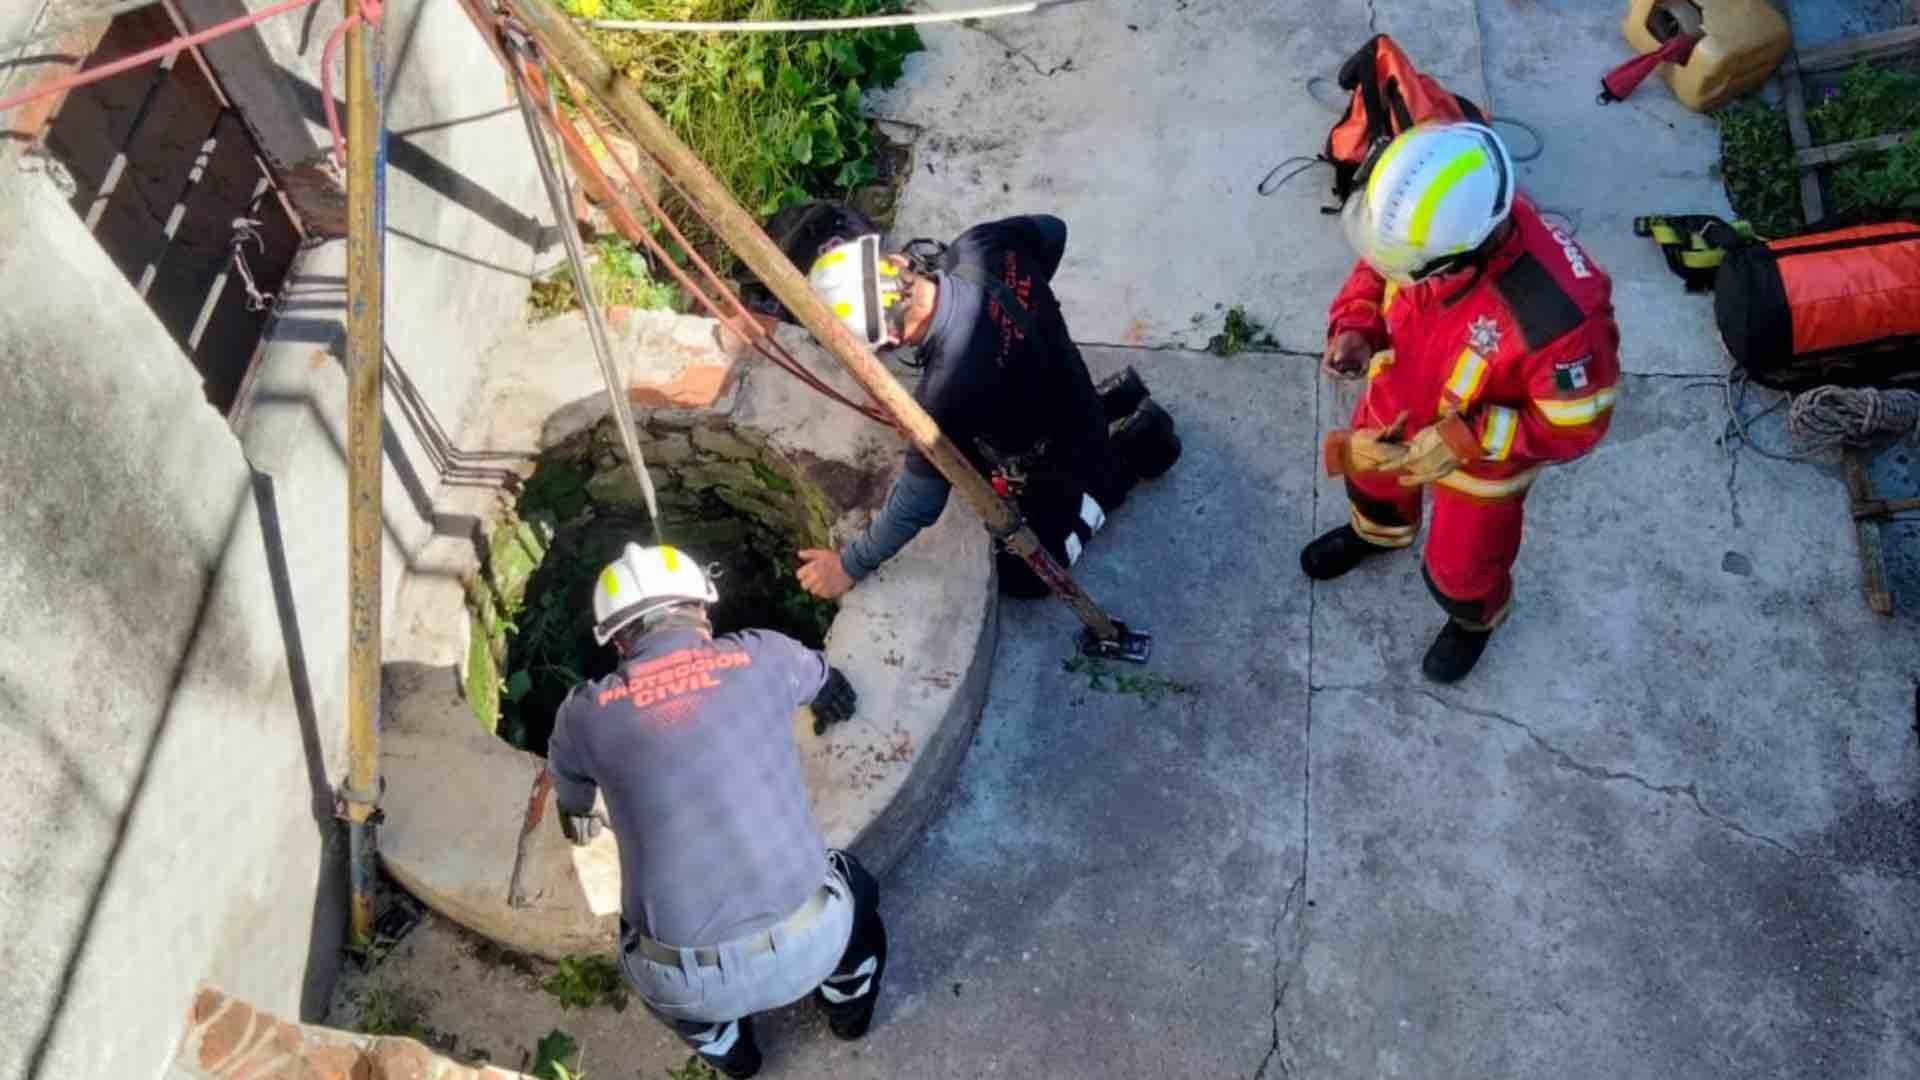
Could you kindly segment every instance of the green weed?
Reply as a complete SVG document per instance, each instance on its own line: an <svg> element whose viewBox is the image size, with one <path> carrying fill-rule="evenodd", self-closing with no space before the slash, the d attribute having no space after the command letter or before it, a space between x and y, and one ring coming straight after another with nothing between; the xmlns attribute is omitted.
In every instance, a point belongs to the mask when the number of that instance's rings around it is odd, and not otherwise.
<svg viewBox="0 0 1920 1080"><path fill-rule="evenodd" d="M1801 229L1803 221L1792 142L1784 112L1755 102L1727 108L1716 114L1722 141L1721 175L1734 210L1764 236L1784 235Z"/></svg>
<svg viewBox="0 0 1920 1080"><path fill-rule="evenodd" d="M654 277L645 257L623 238L604 235L596 241L588 257L588 270L596 298L603 308L618 306L655 310L684 311L687 304L677 286ZM580 305L570 267L564 266L546 277L535 281L529 293L530 321L539 321L557 316Z"/></svg>
<svg viewBox="0 0 1920 1080"><path fill-rule="evenodd" d="M588 1008L604 1003L612 1006L618 1011L625 1010L627 999L625 983L615 964L607 957L599 955L568 956L559 961L555 971L540 983L543 989L557 998L563 1009Z"/></svg>
<svg viewBox="0 0 1920 1080"><path fill-rule="evenodd" d="M899 29L825 34L646 34L594 30L589 33L613 66L634 80L649 102L751 212L764 216L812 197L838 198L877 179L877 138L859 110L863 90L889 86L899 77L905 57L923 47L915 30ZM851 16L900 11L900 0L562 0L569 13L589 18L716 20ZM688 233L700 243L706 230Z"/></svg>
<svg viewBox="0 0 1920 1080"><path fill-rule="evenodd" d="M1223 331L1210 340L1208 350L1218 356L1230 356L1251 350L1270 350L1279 348L1279 342L1274 338L1265 325L1248 315L1243 306L1235 305L1226 310Z"/></svg>
<svg viewBox="0 0 1920 1080"><path fill-rule="evenodd" d="M583 1069L584 1049L565 1031L555 1028L538 1041L529 1074L541 1080L585 1080ZM571 1056L575 1063L570 1067L565 1064L565 1059Z"/></svg>
<svg viewBox="0 0 1920 1080"><path fill-rule="evenodd" d="M1156 704L1170 696L1189 696L1199 693L1199 685L1177 681L1151 674L1137 673L1111 668L1101 660L1076 655L1061 664L1065 672L1088 676L1088 689L1097 692L1122 694L1136 696L1149 704Z"/></svg>
<svg viewBox="0 0 1920 1080"><path fill-rule="evenodd" d="M1784 111L1749 102L1717 113L1722 137L1722 173L1733 208L1763 235L1776 236L1802 229L1804 222L1799 196L1799 175ZM1807 119L1810 138L1815 147L1920 129L1920 76L1860 64L1808 106ZM1920 205L1920 147L1910 140L1891 151L1860 156L1828 170L1824 190L1829 215L1875 217Z"/></svg>
<svg viewBox="0 0 1920 1080"><path fill-rule="evenodd" d="M718 1074L705 1062L696 1055L690 1055L680 1067L668 1069L665 1074L666 1080L718 1080Z"/></svg>
<svg viewBox="0 0 1920 1080"><path fill-rule="evenodd" d="M358 1003L358 1030L366 1035L418 1038L422 1031L423 1005L412 997L383 986L368 989Z"/></svg>

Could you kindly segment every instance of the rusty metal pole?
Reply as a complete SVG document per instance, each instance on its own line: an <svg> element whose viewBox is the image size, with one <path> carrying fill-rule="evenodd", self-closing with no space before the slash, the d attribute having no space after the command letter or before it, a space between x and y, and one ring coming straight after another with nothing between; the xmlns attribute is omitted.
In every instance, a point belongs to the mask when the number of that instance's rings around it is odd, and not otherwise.
<svg viewBox="0 0 1920 1080"><path fill-rule="evenodd" d="M382 569L382 423L381 400L384 300L385 151L381 34L379 24L357 21L347 34L345 51L347 242L347 430L349 585L348 696L348 773L338 797L349 830L350 944L363 949L372 943L379 792ZM348 18L360 11L359 0L344 0Z"/></svg>
<svg viewBox="0 0 1920 1080"><path fill-rule="evenodd" d="M915 401L866 346L833 315L806 280L725 187L644 100L636 86L618 74L577 27L549 0L511 0L511 8L542 48L548 61L567 71L594 96L679 185L688 199L732 250L894 420L909 442L943 475L994 536L1025 561L1085 625L1083 644L1090 652L1143 662L1151 639L1114 621L1092 600Z"/></svg>

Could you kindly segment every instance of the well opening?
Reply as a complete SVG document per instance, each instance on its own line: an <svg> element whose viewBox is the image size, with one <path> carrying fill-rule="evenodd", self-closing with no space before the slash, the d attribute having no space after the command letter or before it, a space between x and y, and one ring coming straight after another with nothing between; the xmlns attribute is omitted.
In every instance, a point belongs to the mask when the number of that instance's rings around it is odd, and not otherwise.
<svg viewBox="0 0 1920 1080"><path fill-rule="evenodd" d="M489 532L482 568L467 588L472 637L465 682L468 700L479 723L519 748L544 755L555 710L575 684L611 673L615 656L593 642L590 597L599 572L630 541L649 544L653 535L639 490L610 421L602 421L542 454L505 517ZM721 599L712 614L717 633L752 627L776 630L820 648L837 607L808 596L797 584L794 552L801 547L829 546L833 516L827 499L794 462L748 431L715 417L679 424L654 418L638 434L658 496L667 542L717 569Z"/></svg>

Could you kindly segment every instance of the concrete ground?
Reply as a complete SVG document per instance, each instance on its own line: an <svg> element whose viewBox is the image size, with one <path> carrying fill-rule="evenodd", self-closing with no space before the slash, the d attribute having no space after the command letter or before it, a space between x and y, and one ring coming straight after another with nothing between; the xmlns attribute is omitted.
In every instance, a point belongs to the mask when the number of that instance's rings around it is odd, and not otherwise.
<svg viewBox="0 0 1920 1080"><path fill-rule="evenodd" d="M1636 212L1725 209L1711 176L1715 133L1651 83L1627 105L1593 106L1597 74L1624 56L1610 11L1573 0L1345 0L1341 3L1109 0L998 28L939 34L882 111L925 126L901 226L940 235L994 213L1053 209L1074 228L1060 290L1096 373L1134 364L1181 423L1187 458L1118 513L1080 566L1089 590L1158 637L1152 665L1113 673L1068 670L1070 619L1049 603L1005 604L990 700L949 808L886 884L894 953L876 1031L862 1044L837 1044L805 1007L763 1025L769 1076L1897 1078L1920 1070L1920 748L1916 748L1917 596L1892 620L1865 610L1843 494L1834 474L1722 445L1721 361L1707 301L1688 297L1626 225ZM1301 544L1346 517L1341 492L1316 478L1318 432L1344 419L1353 391L1319 381L1311 357L1281 352L1226 357L1110 345L1195 345L1214 330L1214 302L1245 303L1290 350L1312 350L1347 256L1319 205L1319 175L1262 200L1251 187L1280 156L1315 150L1331 117L1306 96L1306 77L1330 73L1372 26L1394 33L1426 67L1548 135L1524 180L1615 276L1628 373L1608 442L1535 488L1514 616L1470 679L1446 690L1421 681L1418 660L1440 620L1408 555L1311 588L1295 562ZM373 977L419 992L427 1024L488 1041L498 1061L557 1025L584 1039L593 1076L656 1077L685 1057L639 1012L563 1012L521 972L485 968L445 926L428 925ZM1776 413L1755 437L1781 445Z"/></svg>

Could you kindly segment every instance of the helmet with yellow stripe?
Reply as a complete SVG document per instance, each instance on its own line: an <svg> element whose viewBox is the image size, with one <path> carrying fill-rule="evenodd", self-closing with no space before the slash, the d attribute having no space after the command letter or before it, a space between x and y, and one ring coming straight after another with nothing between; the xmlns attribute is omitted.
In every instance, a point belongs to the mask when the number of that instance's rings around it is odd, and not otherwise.
<svg viewBox="0 0 1920 1080"><path fill-rule="evenodd" d="M816 258L809 272L810 284L844 325L874 349L900 344L907 310L912 274L897 260L882 255L878 234L869 234L830 247Z"/></svg>
<svg viewBox="0 0 1920 1080"><path fill-rule="evenodd" d="M1359 256L1388 278L1407 284L1458 267L1494 237L1511 212L1515 194L1513 162L1499 137L1487 126L1463 122L1414 126L1396 137L1364 168L1364 185L1347 200L1342 214L1347 236Z"/></svg>
<svg viewBox="0 0 1920 1080"><path fill-rule="evenodd" d="M596 642L604 646L633 622L644 621L688 604L711 605L718 601L718 593L707 573L693 558L671 546L641 547L629 542L618 559L605 566L596 582L593 596Z"/></svg>

